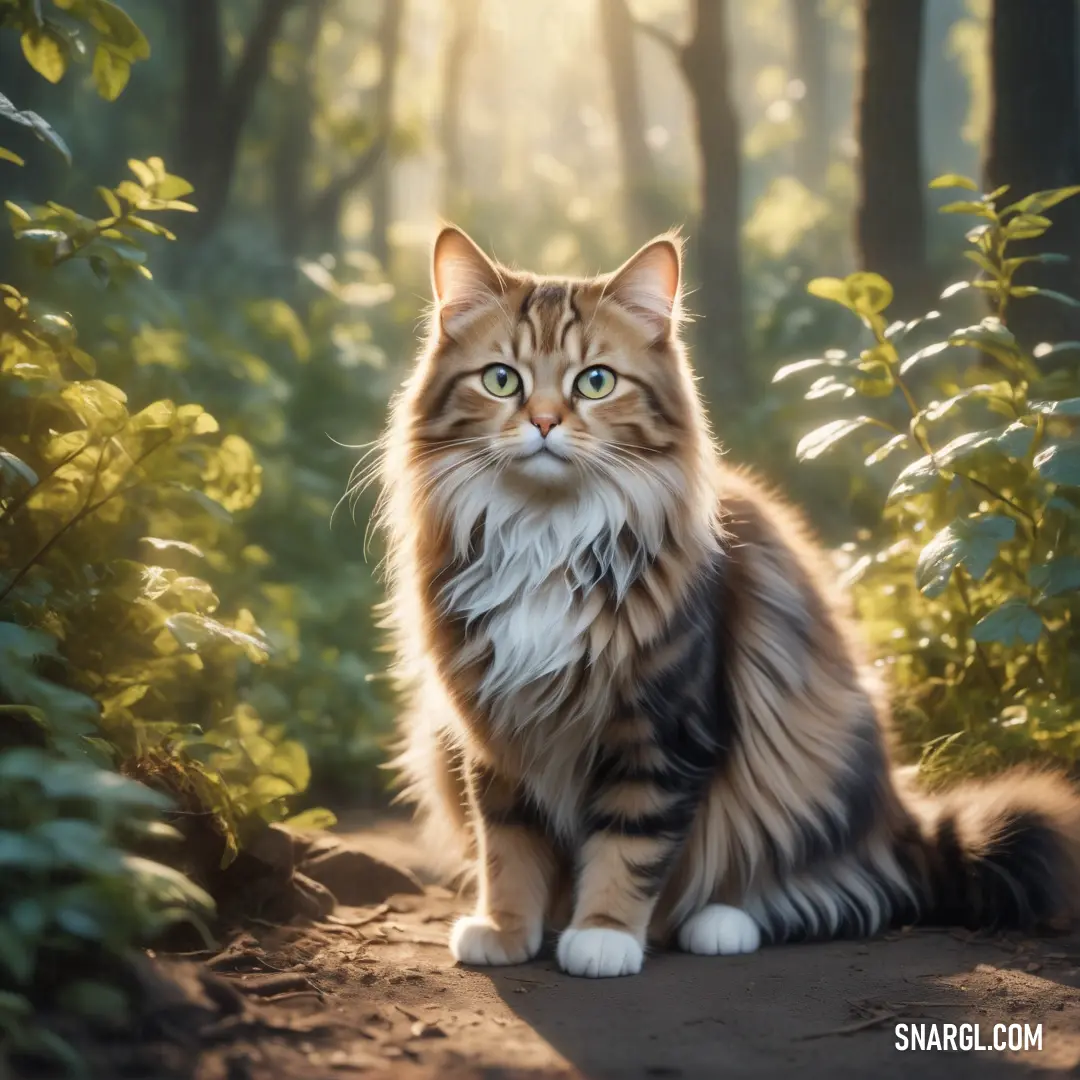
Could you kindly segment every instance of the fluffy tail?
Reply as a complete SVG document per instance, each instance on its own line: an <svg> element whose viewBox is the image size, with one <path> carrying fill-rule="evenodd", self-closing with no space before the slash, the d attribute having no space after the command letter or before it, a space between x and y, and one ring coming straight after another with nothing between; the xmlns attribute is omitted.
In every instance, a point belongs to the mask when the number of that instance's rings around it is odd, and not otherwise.
<svg viewBox="0 0 1080 1080"><path fill-rule="evenodd" d="M966 783L939 796L908 795L904 798L914 826L900 839L898 853L920 897L919 922L979 929L1010 929L1031 930L1059 928L1080 913L1080 797L1070 783L1060 774L1016 771L985 782Z"/></svg>
<svg viewBox="0 0 1080 1080"><path fill-rule="evenodd" d="M462 882L470 866L471 831L469 827L462 770L462 758L442 720L439 709L415 707L400 720L401 738L396 755L388 767L396 771L399 793L394 801L414 804L420 826L422 844L432 870L445 879Z"/></svg>

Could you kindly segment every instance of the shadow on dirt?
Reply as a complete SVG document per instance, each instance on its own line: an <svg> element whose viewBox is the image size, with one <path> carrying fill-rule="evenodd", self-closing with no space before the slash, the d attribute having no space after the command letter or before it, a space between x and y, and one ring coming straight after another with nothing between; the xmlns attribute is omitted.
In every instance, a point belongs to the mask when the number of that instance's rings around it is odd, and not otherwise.
<svg viewBox="0 0 1080 1080"><path fill-rule="evenodd" d="M703 958L664 953L651 956L641 977L598 981L567 978L549 961L493 973L489 977L508 1006L558 1053L589 1077L791 1077L816 1078L895 1077L948 1078L1070 1074L1080 1061L1080 979L1068 941L967 943L947 933L909 933L884 941L785 946L745 957ZM978 1024L982 1043L991 1044L995 1024L1042 1025L1042 1049L1018 1053L987 1051L940 1052L897 1049L897 1024Z"/></svg>

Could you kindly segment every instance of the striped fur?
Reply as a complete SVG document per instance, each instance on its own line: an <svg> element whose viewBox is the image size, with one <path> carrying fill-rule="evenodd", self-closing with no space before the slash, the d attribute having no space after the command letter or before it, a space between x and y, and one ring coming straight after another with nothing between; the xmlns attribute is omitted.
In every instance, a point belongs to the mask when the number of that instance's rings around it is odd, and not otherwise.
<svg viewBox="0 0 1080 1080"><path fill-rule="evenodd" d="M890 768L883 703L829 584L829 576L797 515L747 474L723 465L714 449L679 337L679 243L658 238L611 276L583 281L553 281L495 266L460 231L447 229L436 243L433 278L437 300L429 341L395 405L385 450L383 518L390 535L390 615L407 699L399 770L450 863L472 860L478 881L478 910L454 929L452 949L466 963L514 963L537 953L545 924L563 924L558 961L574 975L619 975L639 970L647 940L673 938L694 952L751 951L760 942L874 933L890 923L918 920L1026 927L1072 914L1080 804L1063 778L1018 774L932 802L900 789ZM585 395L578 378L598 365L614 374L614 390L596 401ZM501 398L484 383L493 364L514 393Z"/></svg>

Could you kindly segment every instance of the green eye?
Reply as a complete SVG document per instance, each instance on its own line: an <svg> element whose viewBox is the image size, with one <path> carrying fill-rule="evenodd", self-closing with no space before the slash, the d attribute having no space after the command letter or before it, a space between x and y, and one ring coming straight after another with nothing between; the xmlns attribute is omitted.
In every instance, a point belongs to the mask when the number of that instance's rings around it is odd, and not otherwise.
<svg viewBox="0 0 1080 1080"><path fill-rule="evenodd" d="M500 398L506 398L516 394L521 385L520 377L514 369L502 364L494 364L485 369L482 374L482 383L486 390L493 395Z"/></svg>
<svg viewBox="0 0 1080 1080"><path fill-rule="evenodd" d="M606 367L595 366L585 370L578 377L575 385L577 390L583 397L594 400L605 398L613 392L616 382L616 374Z"/></svg>

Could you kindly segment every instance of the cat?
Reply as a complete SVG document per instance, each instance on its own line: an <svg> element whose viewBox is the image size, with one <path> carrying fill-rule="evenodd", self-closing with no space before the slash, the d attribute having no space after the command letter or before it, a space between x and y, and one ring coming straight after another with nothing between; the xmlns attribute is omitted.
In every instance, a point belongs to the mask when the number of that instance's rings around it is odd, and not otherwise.
<svg viewBox="0 0 1080 1080"><path fill-rule="evenodd" d="M1017 772L931 799L906 788L891 765L884 697L860 651L829 569L796 512L749 474L720 460L680 337L682 252L677 235L658 236L612 274L578 281L542 277L497 265L460 230L447 226L434 243L432 274L435 299L426 346L393 404L384 447L380 516L388 532L388 609L407 706L396 767L445 857L473 861L477 907L451 930L451 954L466 965L520 964L538 954L546 926L561 926L556 961L572 976L607 977L639 973L648 943L671 941L694 955L749 953L763 943L874 934L890 925L913 922L1027 928L1072 916L1080 833L1080 802L1065 779L1051 773Z"/></svg>

